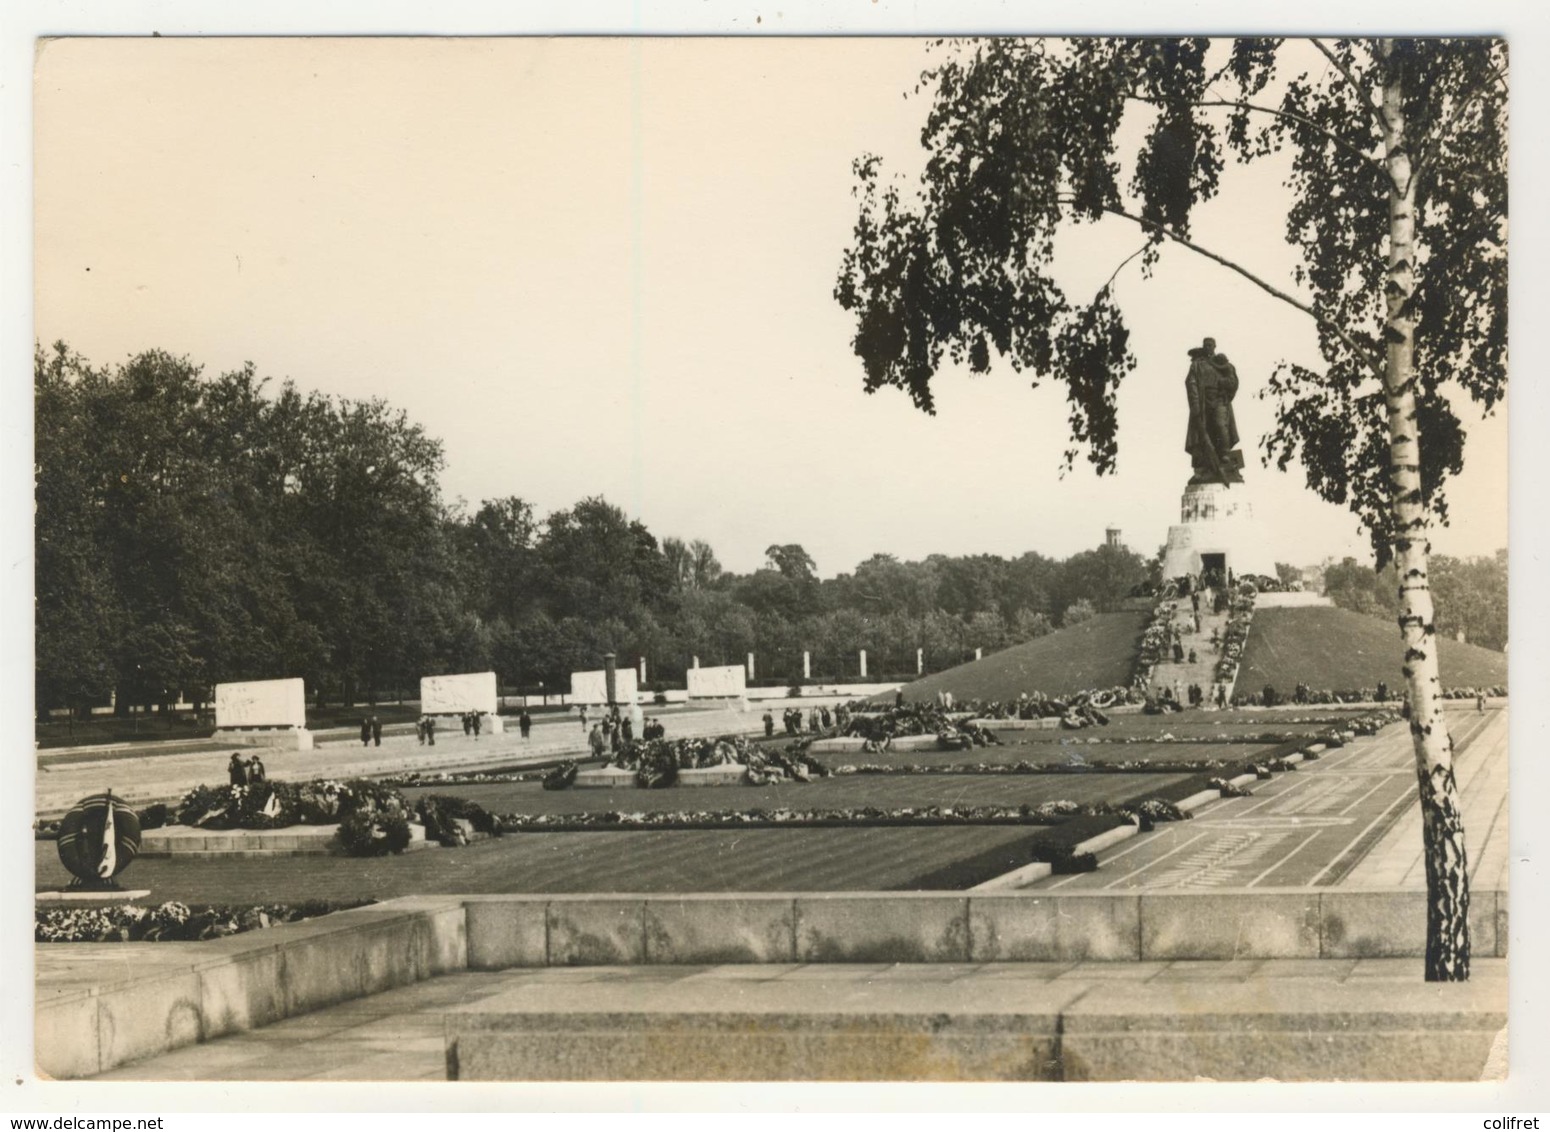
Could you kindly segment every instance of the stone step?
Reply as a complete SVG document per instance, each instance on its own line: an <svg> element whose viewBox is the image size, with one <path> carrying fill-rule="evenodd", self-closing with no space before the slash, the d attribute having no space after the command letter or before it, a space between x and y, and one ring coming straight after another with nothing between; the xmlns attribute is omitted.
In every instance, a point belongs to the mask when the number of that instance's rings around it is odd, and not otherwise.
<svg viewBox="0 0 1550 1132"><path fill-rule="evenodd" d="M1038 980L964 973L954 980L911 978L908 968L885 968L864 979L814 966L807 979L554 982L531 980L444 1014L448 1076L457 1080L1236 1080L1478 1080L1506 1017L1504 989L1492 978L1457 984L1338 979L1339 966L1312 960L1302 978L1244 978L1243 971L1186 979Z"/></svg>

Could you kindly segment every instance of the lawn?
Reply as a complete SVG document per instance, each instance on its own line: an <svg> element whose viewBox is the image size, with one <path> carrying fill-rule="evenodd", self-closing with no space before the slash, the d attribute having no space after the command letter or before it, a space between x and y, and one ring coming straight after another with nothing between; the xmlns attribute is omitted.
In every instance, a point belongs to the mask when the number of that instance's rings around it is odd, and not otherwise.
<svg viewBox="0 0 1550 1132"><path fill-rule="evenodd" d="M1130 611L1096 615L1088 620L905 685L904 697L911 702L932 701L939 691L950 691L959 702L977 699L988 701L1015 699L1020 693L1038 691L1053 695L1129 684L1142 633L1151 616L1149 612ZM892 701L890 696L878 698L878 702Z"/></svg>
<svg viewBox="0 0 1550 1132"><path fill-rule="evenodd" d="M912 888L955 862L1003 851L1007 870L1029 860L1025 848L1041 831L1024 827L963 827L839 829L774 829L516 834L455 849L426 850L397 857L365 859L327 857L139 859L121 878L125 886L151 889L147 902L224 903L294 902L305 899L350 900L419 894L776 891L856 891ZM36 880L39 888L60 888L68 879L50 842L37 842Z"/></svg>
<svg viewBox="0 0 1550 1132"><path fill-rule="evenodd" d="M1267 683L1288 696L1300 680L1315 689L1342 691L1374 687L1383 680L1396 696L1402 689L1402 640L1392 621L1331 607L1265 609L1255 612L1236 685L1237 693L1259 692ZM1439 636L1438 662L1444 688L1507 685L1507 655Z"/></svg>

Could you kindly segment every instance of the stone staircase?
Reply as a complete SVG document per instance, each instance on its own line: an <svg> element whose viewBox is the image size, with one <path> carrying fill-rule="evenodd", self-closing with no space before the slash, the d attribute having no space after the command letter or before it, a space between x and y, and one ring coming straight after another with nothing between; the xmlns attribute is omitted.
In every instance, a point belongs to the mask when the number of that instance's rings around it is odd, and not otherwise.
<svg viewBox="0 0 1550 1132"><path fill-rule="evenodd" d="M1211 638L1214 629L1219 641L1225 633L1229 614L1206 612L1206 602L1202 603L1200 631L1195 633L1193 614L1189 599L1179 599L1175 622L1186 657L1185 662L1177 663L1168 658L1156 664L1151 681L1151 688L1167 687L1178 688L1180 703L1187 703L1188 687L1197 683L1206 693L1204 707L1208 710L1217 710L1213 693L1216 680L1216 665L1221 655L1218 647L1212 647ZM1196 662L1192 664L1187 660L1190 649L1196 651ZM1227 695L1230 702L1233 688L1229 683Z"/></svg>

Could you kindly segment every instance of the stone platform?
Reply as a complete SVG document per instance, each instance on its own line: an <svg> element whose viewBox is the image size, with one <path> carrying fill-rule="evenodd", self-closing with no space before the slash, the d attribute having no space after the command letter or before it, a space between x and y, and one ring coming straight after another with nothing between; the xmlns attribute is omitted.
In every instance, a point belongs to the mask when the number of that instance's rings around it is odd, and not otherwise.
<svg viewBox="0 0 1550 1132"><path fill-rule="evenodd" d="M739 764L727 764L711 767L679 770L676 785L689 787L733 785L743 782L746 777L746 768ZM615 767L601 767L579 771L573 785L577 788L601 788L614 789L635 788L637 784L636 771Z"/></svg>
<svg viewBox="0 0 1550 1132"><path fill-rule="evenodd" d="M257 857L315 855L327 855L336 848L334 841L338 828L337 823L325 825L298 825L272 830L213 830L182 826L170 826L146 831L142 837L140 857L182 856L214 856ZM423 825L410 822L411 839L406 852L436 847L435 843L427 842Z"/></svg>

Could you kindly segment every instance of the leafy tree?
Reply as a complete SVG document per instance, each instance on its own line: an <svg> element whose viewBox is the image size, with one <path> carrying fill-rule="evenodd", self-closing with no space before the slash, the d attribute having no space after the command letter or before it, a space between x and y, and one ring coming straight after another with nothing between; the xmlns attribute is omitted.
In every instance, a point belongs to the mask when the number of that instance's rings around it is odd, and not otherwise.
<svg viewBox="0 0 1550 1132"><path fill-rule="evenodd" d="M1140 555L1123 547L1105 544L1091 550L1078 553L1062 563L1054 585L1053 605L1065 625L1064 613L1071 604L1080 601L1087 601L1095 612L1111 612L1126 598L1133 588L1148 579L1147 565Z"/></svg>
<svg viewBox="0 0 1550 1132"><path fill-rule="evenodd" d="M1096 611L1092 602L1084 597L1077 600L1065 608L1061 616L1062 627L1068 628L1088 620L1095 616Z"/></svg>
<svg viewBox="0 0 1550 1132"><path fill-rule="evenodd" d="M1442 712L1426 539L1431 521L1446 519L1445 480L1461 467L1464 435L1448 391L1494 408L1506 385L1506 47L1499 39L1307 40L1091 39L1065 41L996 39L952 44L924 78L933 99L921 138L929 157L915 189L884 178L877 157L856 161L860 213L834 295L856 317L855 345L868 391L895 385L932 412L932 378L948 362L986 373L994 356L1039 380L1054 375L1067 392L1071 438L1066 464L1083 452L1100 474L1113 469L1117 452L1116 390L1136 364L1111 279L1091 298L1069 294L1054 275L1056 237L1065 227L1122 219L1143 235L1142 269L1149 270L1166 248L1201 255L1310 318L1317 329L1322 368L1283 364L1269 382L1279 415L1265 452L1283 467L1298 459L1314 492L1351 508L1371 534L1379 564L1396 562L1428 880L1426 978L1467 979L1469 962L1467 865L1450 738ZM1293 161L1285 234L1301 259L1290 281L1280 282L1191 237L1192 210L1222 190L1226 155L1251 163L1285 150ZM1135 151L1121 155L1126 122L1139 122L1146 133Z"/></svg>
<svg viewBox="0 0 1550 1132"><path fill-rule="evenodd" d="M1277 579L1283 586L1301 583L1302 573L1301 569L1288 563L1276 562L1275 567Z"/></svg>

